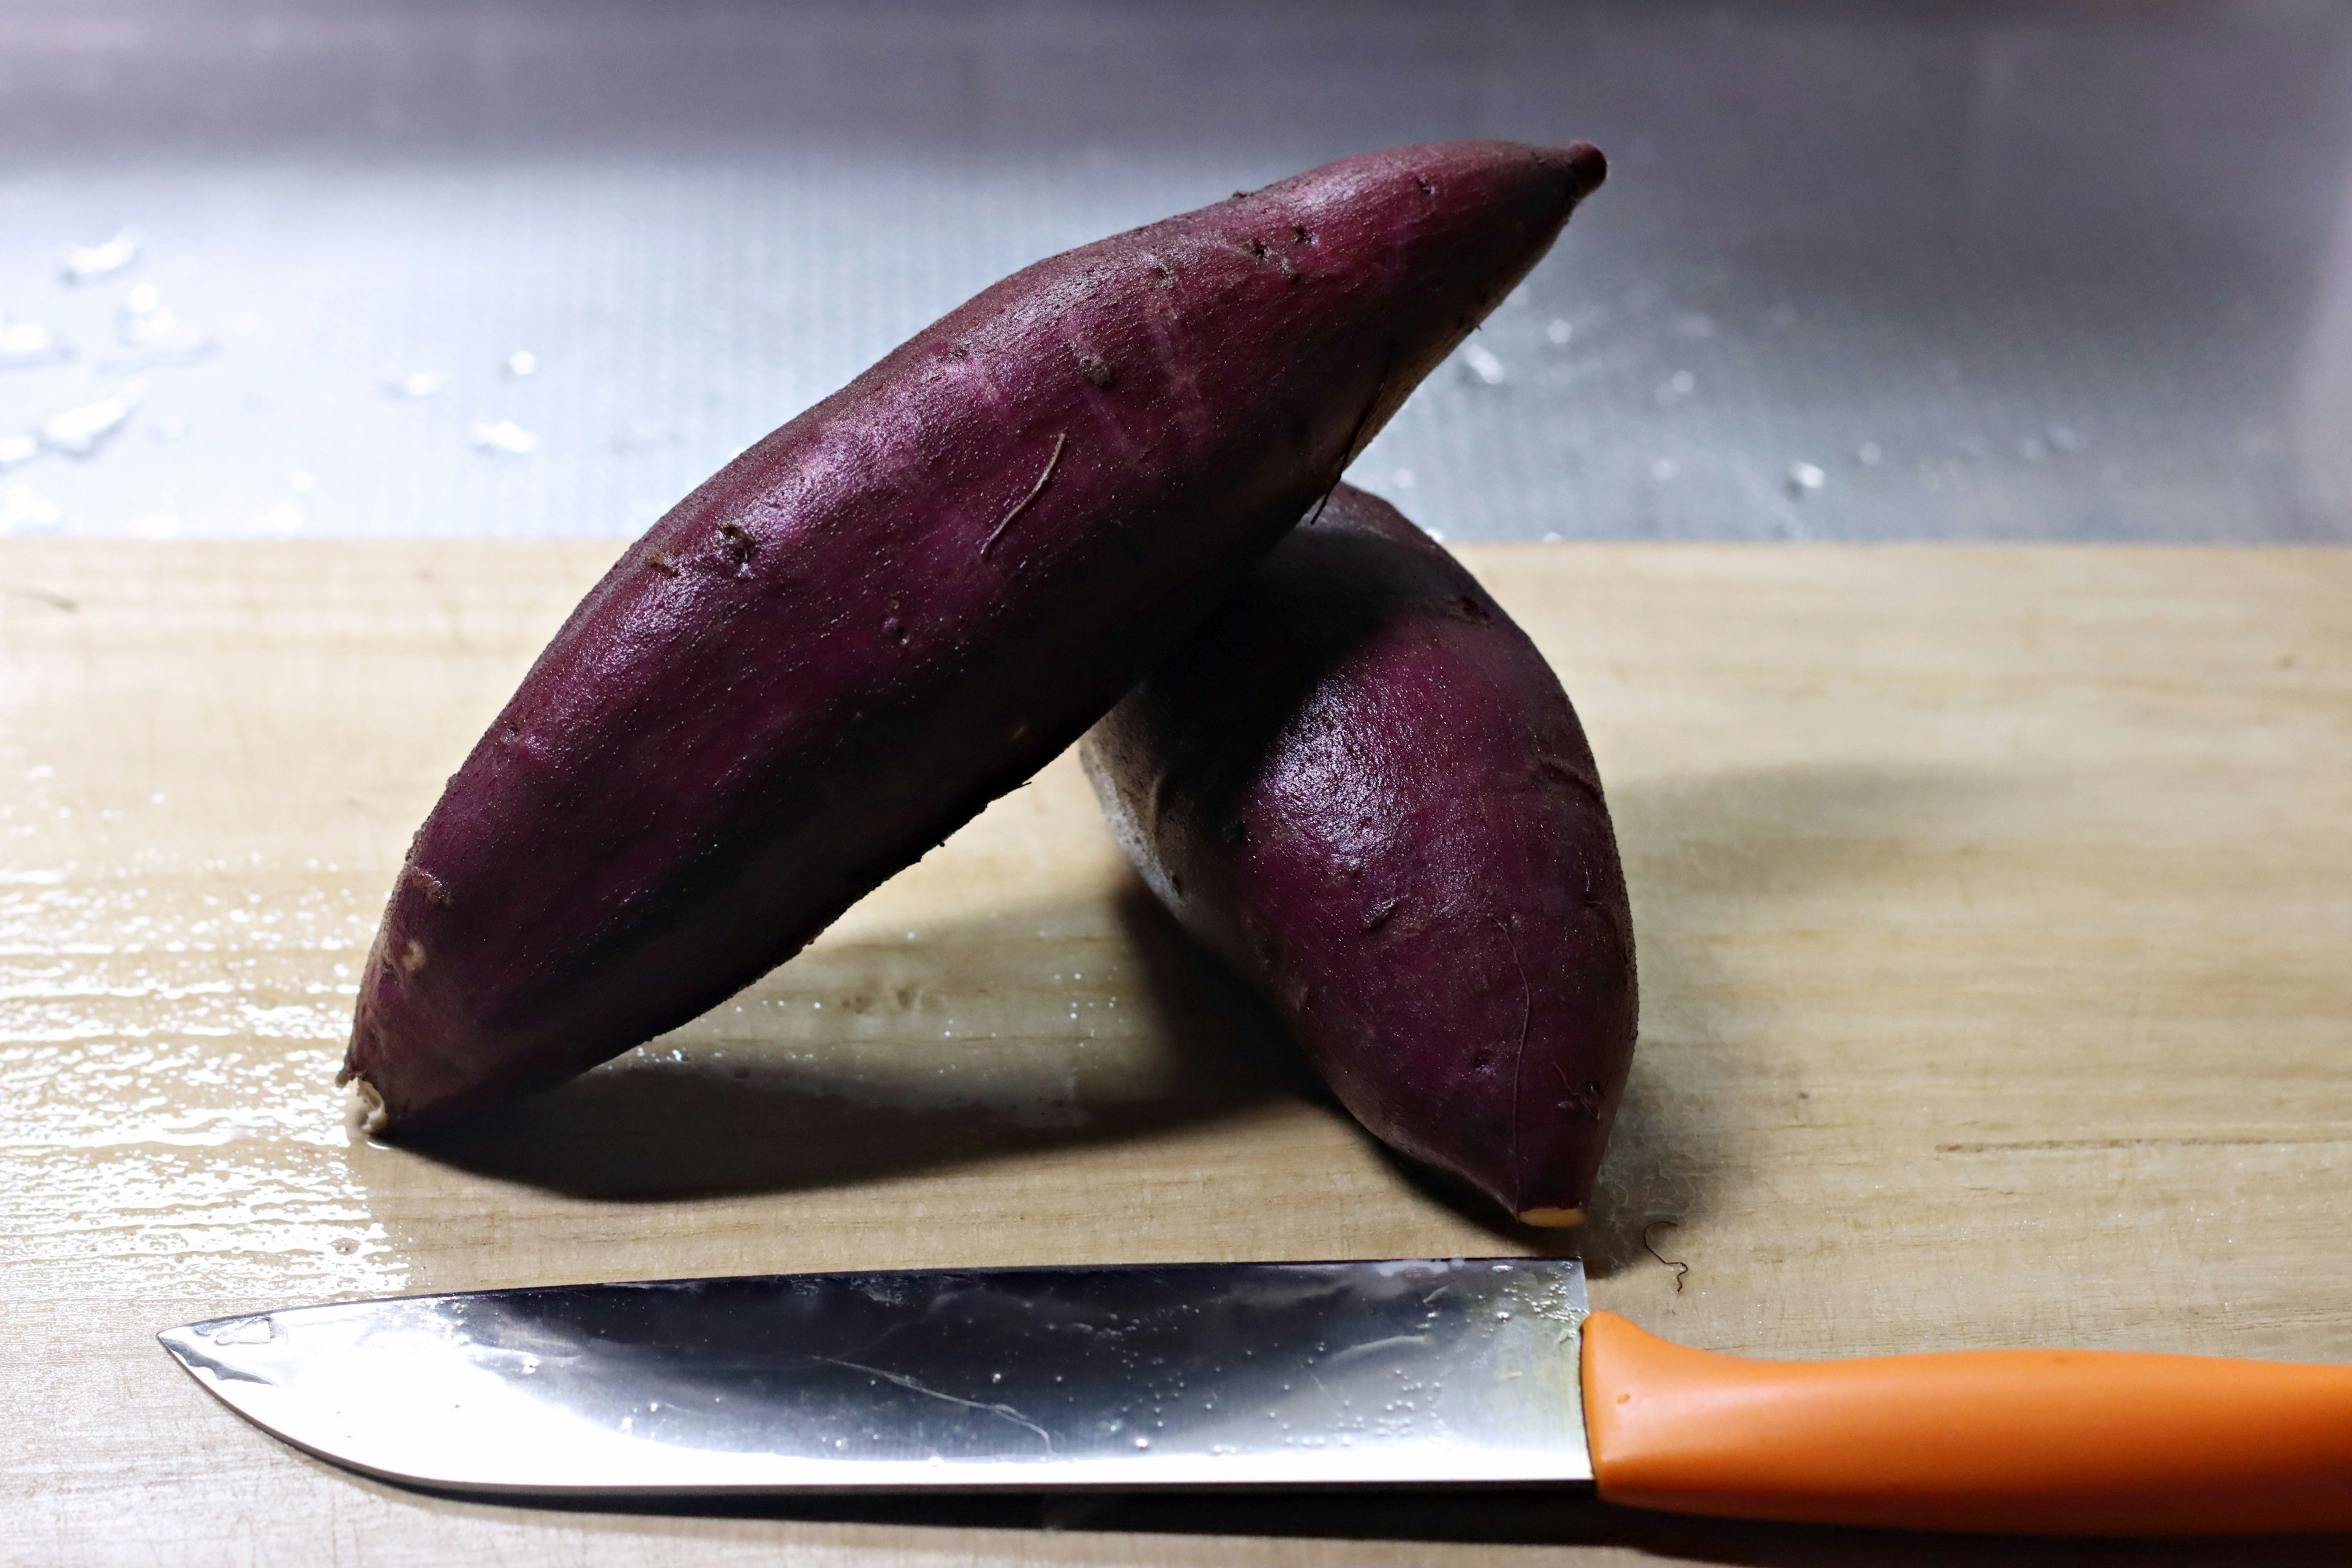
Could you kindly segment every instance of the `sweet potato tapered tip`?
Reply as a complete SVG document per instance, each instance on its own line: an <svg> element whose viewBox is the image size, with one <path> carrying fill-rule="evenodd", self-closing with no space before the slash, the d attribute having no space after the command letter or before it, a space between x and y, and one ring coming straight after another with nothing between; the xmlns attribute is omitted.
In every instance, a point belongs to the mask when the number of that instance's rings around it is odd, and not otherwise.
<svg viewBox="0 0 2352 1568"><path fill-rule="evenodd" d="M1608 173L1607 160L1600 148L1589 142L1576 142L1559 150L1559 155L1570 174L1572 183L1572 200L1580 201L1605 182Z"/></svg>

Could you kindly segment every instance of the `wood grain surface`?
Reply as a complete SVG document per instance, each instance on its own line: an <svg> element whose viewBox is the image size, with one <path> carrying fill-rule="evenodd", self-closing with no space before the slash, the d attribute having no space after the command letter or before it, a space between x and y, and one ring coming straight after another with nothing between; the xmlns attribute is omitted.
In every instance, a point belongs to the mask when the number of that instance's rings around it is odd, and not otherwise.
<svg viewBox="0 0 2352 1568"><path fill-rule="evenodd" d="M444 1500L353 1479L247 1427L166 1362L152 1332L190 1319L324 1298L611 1278L843 1268L1585 1250L1596 1301L1688 1344L1790 1357L2018 1343L2352 1361L2352 552L2049 547L1486 547L1463 552L1553 659L1587 721L1623 837L1641 948L1643 1043L1591 1226L1579 1238L1517 1233L1394 1165L1307 1083L1260 1013L1177 940L1119 862L1067 757L863 904L805 954L697 1024L488 1124L424 1147L371 1144L332 1087L358 964L407 836L531 655L617 546L562 543L143 545L14 542L0 545L0 1268L10 1335L0 1366L0 1559L12 1563L1164 1564L1979 1561L1988 1542L1658 1521L1569 1499L810 1504L687 1513L533 1509ZM2346 1542L2179 1547L2000 1542L2011 1562L2340 1562Z"/></svg>

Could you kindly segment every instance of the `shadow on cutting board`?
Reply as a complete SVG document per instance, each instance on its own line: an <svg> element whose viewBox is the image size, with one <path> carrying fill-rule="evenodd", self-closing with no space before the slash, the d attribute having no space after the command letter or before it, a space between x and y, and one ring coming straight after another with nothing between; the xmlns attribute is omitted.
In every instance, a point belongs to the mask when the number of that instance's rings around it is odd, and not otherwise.
<svg viewBox="0 0 2352 1568"><path fill-rule="evenodd" d="M1124 877L1114 894L970 917L908 934L872 931L823 942L705 1017L556 1089L455 1128L413 1136L404 1146L451 1166L572 1196L625 1201L804 1190L1135 1137L1233 1117L1276 1099L1314 1099L1343 1116L1269 1011L1229 972L1190 942L1136 879ZM1790 901L1871 876L1884 842L1966 805L1965 781L1919 771L1796 766L1621 784L1611 791L1633 893L1643 996L1643 1036L1590 1225L1576 1232L1531 1232L1509 1224L1480 1194L1392 1157L1400 1177L1488 1232L1509 1251L1581 1250L1596 1277L1631 1267L1659 1267L1643 1239L1665 1216L1693 1237L1721 1183L1743 1179L1740 1105L1792 1068L1765 1049L1771 1027L1708 954L1732 909L1745 921L1776 919Z"/></svg>
<svg viewBox="0 0 2352 1568"><path fill-rule="evenodd" d="M1239 983L1190 944L1139 884L1131 880L1108 905L1033 906L920 930L903 942L875 935L819 944L701 1019L557 1089L457 1126L404 1137L403 1147L460 1169L577 1197L637 1202L809 1189L1135 1136L1231 1117L1276 1096L1323 1093L1275 1019Z"/></svg>

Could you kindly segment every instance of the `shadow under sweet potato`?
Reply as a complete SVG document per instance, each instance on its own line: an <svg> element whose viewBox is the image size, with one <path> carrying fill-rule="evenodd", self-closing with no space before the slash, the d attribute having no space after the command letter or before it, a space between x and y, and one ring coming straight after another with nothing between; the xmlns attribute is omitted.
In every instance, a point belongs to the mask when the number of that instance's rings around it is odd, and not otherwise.
<svg viewBox="0 0 2352 1568"><path fill-rule="evenodd" d="M920 931L911 942L877 932L824 941L703 1018L558 1089L462 1124L410 1135L403 1146L456 1167L573 1196L627 1201L808 1189L1130 1138L1230 1117L1276 1097L1334 1102L1267 1008L1221 963L1193 945L1131 877L1106 900L1019 908ZM1688 1234L1706 1214L1716 1183L1738 1177L1738 1121L1724 1109L1765 1048L1700 940L1701 906L1768 905L1837 878L1864 874L1853 847L1925 813L1948 813L1964 792L1953 778L1854 769L1790 768L1620 784L1612 790L1635 905L1645 1020L1635 1065L1589 1223L1577 1231L1533 1231L1511 1223L1477 1193L1400 1159L1400 1175L1517 1252L1581 1252L1597 1277L1628 1267L1660 1267L1642 1241L1654 1223L1671 1217ZM1822 821L1840 825L1834 838L1808 830Z"/></svg>
<svg viewBox="0 0 2352 1568"><path fill-rule="evenodd" d="M1108 908L1035 906L944 925L903 942L873 937L821 943L705 1017L558 1088L465 1122L404 1136L403 1147L449 1165L575 1197L646 1201L806 1189L1132 1137L1231 1116L1271 1097L1317 1087L1273 1017L1168 921L1139 884L1129 883Z"/></svg>

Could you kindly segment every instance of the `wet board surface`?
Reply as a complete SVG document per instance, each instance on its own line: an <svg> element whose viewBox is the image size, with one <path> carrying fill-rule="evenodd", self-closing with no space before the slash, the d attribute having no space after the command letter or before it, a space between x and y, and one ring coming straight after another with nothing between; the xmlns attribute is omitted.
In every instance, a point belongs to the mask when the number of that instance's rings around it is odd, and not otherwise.
<svg viewBox="0 0 2352 1568"><path fill-rule="evenodd" d="M348 1477L247 1428L168 1363L151 1336L174 1322L326 1298L602 1279L849 1268L1508 1253L1550 1246L1413 1181L1310 1090L1260 1014L1175 938L1118 861L1070 758L1006 799L735 1003L559 1092L428 1150L371 1145L331 1086L359 963L408 834L547 634L613 554L611 543L147 544L0 544L0 1279L12 1321L0 1447L5 1562L713 1563L1199 1564L1879 1561L1898 1543L1862 1534L1654 1521L1558 1499L1008 1505L891 1501L679 1514L529 1509L442 1500ZM2352 552L2247 548L1485 546L1463 553L1553 659L1586 719L1617 816L1633 892L1644 998L1642 1051L1585 1250L1596 1303L1697 1346L1790 1357L2016 1343L2352 1360ZM2179 1562L2179 1549L2022 1545L2019 1561ZM1974 1561L1978 1543L1904 1540L1913 1559ZM2263 1548L2264 1560L2336 1561L2340 1542Z"/></svg>

